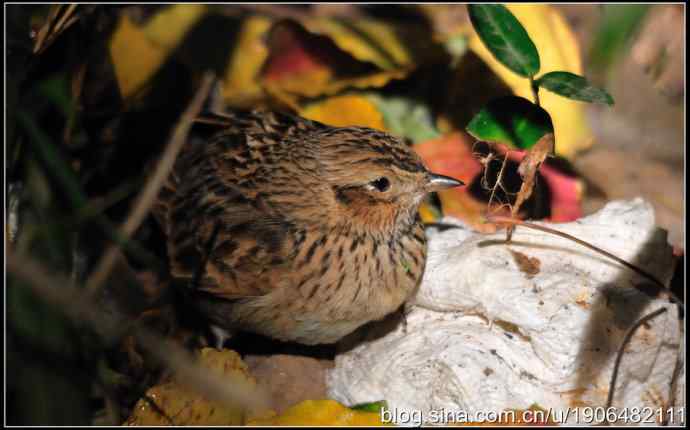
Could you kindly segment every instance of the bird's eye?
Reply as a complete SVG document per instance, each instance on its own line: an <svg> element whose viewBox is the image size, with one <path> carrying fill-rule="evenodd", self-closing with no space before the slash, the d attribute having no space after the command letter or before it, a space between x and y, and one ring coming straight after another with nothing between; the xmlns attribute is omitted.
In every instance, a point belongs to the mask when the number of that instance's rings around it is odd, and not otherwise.
<svg viewBox="0 0 690 430"><path fill-rule="evenodd" d="M385 177L380 177L370 183L373 188L380 192L384 192L388 190L390 187L390 181Z"/></svg>

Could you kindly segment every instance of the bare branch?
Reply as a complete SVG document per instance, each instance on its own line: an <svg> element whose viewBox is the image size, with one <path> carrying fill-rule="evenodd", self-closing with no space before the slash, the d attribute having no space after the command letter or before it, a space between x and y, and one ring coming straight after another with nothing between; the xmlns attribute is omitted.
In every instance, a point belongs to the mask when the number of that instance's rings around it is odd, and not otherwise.
<svg viewBox="0 0 690 430"><path fill-rule="evenodd" d="M119 229L120 234L126 239L130 238L146 217L164 182L172 170L174 163L187 138L188 133L195 118L199 113L210 91L213 81L212 73L207 73L202 80L202 84L188 107L181 117L154 172L137 198L125 221ZM100 286L108 277L116 263L118 254L118 246L114 244L108 248L99 261L86 283L87 294L95 294Z"/></svg>

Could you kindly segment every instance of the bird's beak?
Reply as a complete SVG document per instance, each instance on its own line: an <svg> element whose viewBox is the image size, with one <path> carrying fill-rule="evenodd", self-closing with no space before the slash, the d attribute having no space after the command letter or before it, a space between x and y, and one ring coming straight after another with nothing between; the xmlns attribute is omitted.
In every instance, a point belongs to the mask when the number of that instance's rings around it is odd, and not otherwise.
<svg viewBox="0 0 690 430"><path fill-rule="evenodd" d="M442 190L459 186L465 185L463 181L446 176L438 174L431 173L425 189L428 192L432 192Z"/></svg>

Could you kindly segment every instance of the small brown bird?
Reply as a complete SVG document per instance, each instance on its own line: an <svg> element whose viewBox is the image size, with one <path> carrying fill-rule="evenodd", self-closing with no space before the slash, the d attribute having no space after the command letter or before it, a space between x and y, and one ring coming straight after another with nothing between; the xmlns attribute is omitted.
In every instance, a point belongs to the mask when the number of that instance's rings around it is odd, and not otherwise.
<svg viewBox="0 0 690 430"><path fill-rule="evenodd" d="M173 277L198 282L193 301L212 324L230 332L241 330L254 332L282 340L308 344L333 343L369 321L378 320L398 309L418 288L426 261L426 240L417 208L427 192L463 185L461 181L428 172L418 155L400 139L380 131L361 127L337 128L290 115L271 112L233 113L222 119L222 129L205 142L187 142L153 209L168 238L167 247Z"/></svg>

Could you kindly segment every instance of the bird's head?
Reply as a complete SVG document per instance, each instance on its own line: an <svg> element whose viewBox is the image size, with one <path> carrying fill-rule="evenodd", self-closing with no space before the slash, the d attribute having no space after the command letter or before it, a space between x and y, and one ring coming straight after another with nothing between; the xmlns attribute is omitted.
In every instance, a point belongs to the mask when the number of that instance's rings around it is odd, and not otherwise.
<svg viewBox="0 0 690 430"><path fill-rule="evenodd" d="M380 131L358 127L330 128L318 134L318 157L322 180L331 189L333 206L343 221L384 234L390 234L408 227L417 220L418 207L427 193L463 185L460 180L430 172L415 151L401 139Z"/></svg>

